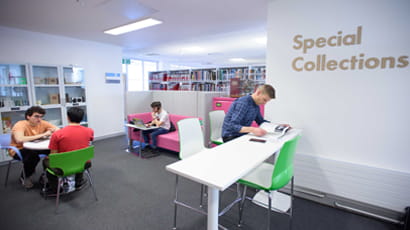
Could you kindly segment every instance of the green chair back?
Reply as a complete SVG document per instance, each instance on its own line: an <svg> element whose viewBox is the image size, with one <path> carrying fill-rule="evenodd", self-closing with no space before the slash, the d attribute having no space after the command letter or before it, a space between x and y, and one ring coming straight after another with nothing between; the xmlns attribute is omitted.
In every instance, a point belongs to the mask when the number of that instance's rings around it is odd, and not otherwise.
<svg viewBox="0 0 410 230"><path fill-rule="evenodd" d="M275 163L273 172L272 177L272 182L271 186L269 190L276 190L281 188L288 184L292 177L294 172L293 161L297 143L300 137L301 136L298 136L293 139L286 142L281 149L278 157Z"/></svg>
<svg viewBox="0 0 410 230"><path fill-rule="evenodd" d="M84 168L86 162L94 157L94 146L90 146L85 148L68 152L52 154L49 155L49 167L47 170L50 173L57 176L67 176L83 172ZM62 175L58 175L51 170L50 168L57 168L61 169L63 173Z"/></svg>

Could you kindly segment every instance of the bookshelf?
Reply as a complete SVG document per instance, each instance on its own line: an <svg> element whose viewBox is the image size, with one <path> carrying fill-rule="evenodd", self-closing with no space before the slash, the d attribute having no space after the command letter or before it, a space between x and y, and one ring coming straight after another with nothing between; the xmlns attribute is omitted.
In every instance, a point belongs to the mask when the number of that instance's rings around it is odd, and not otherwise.
<svg viewBox="0 0 410 230"><path fill-rule="evenodd" d="M237 93L230 96L238 97L252 92L258 86L265 83L266 75L266 69L264 65L259 66L249 66L229 67L194 69L174 70L149 72L149 84L150 90L182 91L197 91L220 92L224 92L229 93L233 90Z"/></svg>

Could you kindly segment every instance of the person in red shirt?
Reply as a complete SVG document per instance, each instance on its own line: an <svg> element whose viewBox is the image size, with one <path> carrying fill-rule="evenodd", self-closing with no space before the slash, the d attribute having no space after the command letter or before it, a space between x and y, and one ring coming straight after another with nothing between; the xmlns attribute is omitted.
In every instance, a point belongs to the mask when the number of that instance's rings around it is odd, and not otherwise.
<svg viewBox="0 0 410 230"><path fill-rule="evenodd" d="M94 132L91 128L85 127L80 125L84 115L84 111L79 107L71 107L67 112L67 117L69 124L65 127L53 133L51 137L49 146L50 154L56 154L80 149L88 147L90 143L94 138ZM49 192L55 192L57 188L57 178L51 174L47 173L47 177L49 182ZM75 175L75 186L77 190L84 184L83 173L80 173ZM45 168L48 166L48 159L44 159L43 164ZM86 162L85 168L91 167L91 162ZM60 170L58 169L52 169L55 170Z"/></svg>

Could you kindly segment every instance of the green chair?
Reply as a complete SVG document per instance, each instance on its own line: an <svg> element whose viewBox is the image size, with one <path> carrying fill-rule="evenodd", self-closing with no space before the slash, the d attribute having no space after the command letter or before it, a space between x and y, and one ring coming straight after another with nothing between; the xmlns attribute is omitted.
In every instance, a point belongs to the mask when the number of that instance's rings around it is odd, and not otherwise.
<svg viewBox="0 0 410 230"><path fill-rule="evenodd" d="M56 211L57 213L59 203L60 191L62 181L64 177L76 174L85 172L97 202L98 200L95 189L94 189L91 176L89 170L84 167L87 161L92 159L94 156L94 146L90 146L85 148L68 152L52 154L49 155L49 167L45 169L51 174L58 177L57 191L56 198ZM51 170L54 168L61 169L61 174L56 173L57 170Z"/></svg>
<svg viewBox="0 0 410 230"><path fill-rule="evenodd" d="M222 110L215 110L209 112L210 133L210 140L212 144L218 145L223 144L222 136L222 127L225 116L225 112Z"/></svg>
<svg viewBox="0 0 410 230"><path fill-rule="evenodd" d="M281 212L290 216L289 226L291 229L292 219L293 185L293 160L296 147L299 138L299 136L293 139L286 142L281 149L274 165L266 162L263 163L255 169L245 176L238 181L240 184L244 185L243 193L242 198L239 209L239 227L242 223L242 217L245 200L246 192L246 188L249 187L265 191L267 193L268 197L267 229L270 230L270 212L272 208L272 204L271 191L275 191L280 189L287 185L291 181L290 203L290 207L288 211L284 212L278 210L274 210L280 212Z"/></svg>

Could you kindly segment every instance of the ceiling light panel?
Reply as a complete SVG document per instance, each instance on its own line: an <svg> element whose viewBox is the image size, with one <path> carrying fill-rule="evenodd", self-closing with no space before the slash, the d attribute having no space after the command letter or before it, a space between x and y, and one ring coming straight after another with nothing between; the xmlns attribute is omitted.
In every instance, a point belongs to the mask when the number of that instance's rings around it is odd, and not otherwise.
<svg viewBox="0 0 410 230"><path fill-rule="evenodd" d="M140 20L129 24L118 27L108 30L104 31L104 33L114 35L118 35L141 29L152 26L157 25L162 23L163 22L152 18L148 18L146 19Z"/></svg>

